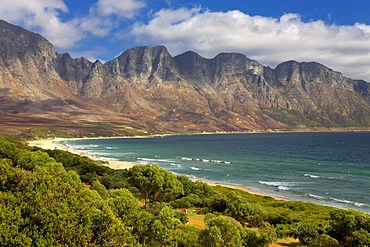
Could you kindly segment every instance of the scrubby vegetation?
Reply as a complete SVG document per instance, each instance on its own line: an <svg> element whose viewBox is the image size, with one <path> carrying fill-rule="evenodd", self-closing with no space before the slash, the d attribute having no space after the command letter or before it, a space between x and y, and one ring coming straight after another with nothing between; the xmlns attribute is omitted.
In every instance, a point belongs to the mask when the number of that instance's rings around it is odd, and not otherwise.
<svg viewBox="0 0 370 247"><path fill-rule="evenodd" d="M370 216L359 212L320 206L308 203L288 201L278 201L268 197L252 195L248 193L219 186L212 187L200 181L193 182L189 178L175 175L155 165L136 166L128 170L112 170L103 163L59 150L44 150L28 146L14 137L2 136L0 140L0 246L213 246L267 246L278 239L292 237L299 240L299 244L303 246L370 246ZM198 226L188 223L190 213L199 221L204 220L206 226Z"/></svg>

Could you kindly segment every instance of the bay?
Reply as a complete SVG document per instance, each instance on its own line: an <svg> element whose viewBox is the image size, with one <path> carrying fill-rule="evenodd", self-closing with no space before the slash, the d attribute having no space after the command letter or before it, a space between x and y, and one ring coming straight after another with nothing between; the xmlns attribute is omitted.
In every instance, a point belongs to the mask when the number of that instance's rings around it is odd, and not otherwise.
<svg viewBox="0 0 370 247"><path fill-rule="evenodd" d="M68 140L61 143L75 150L88 153L98 158L126 161L142 164L156 164L174 173L188 176L195 179L245 186L259 192L292 200L298 200L342 208L349 208L370 213L370 132L322 132L318 133L263 133L233 134L183 135L143 138L123 138Z"/></svg>

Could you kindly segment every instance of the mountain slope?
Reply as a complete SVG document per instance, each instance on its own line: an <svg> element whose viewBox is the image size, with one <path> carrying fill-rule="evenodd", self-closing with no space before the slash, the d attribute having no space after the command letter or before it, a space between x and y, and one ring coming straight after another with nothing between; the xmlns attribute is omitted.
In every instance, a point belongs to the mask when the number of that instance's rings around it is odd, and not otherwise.
<svg viewBox="0 0 370 247"><path fill-rule="evenodd" d="M0 125L9 126L20 125L74 128L82 126L95 126L89 133L106 127L113 133L118 133L131 128L155 132L245 131L251 130L290 129L320 127L345 127L366 128L370 126L370 107L369 84L364 81L350 79L318 63L300 63L293 61L284 62L274 69L267 67L238 53L222 53L210 60L190 51L172 58L165 47L135 47L124 52L116 58L104 64L99 61L91 62L84 58L73 59L69 54L58 54L52 44L41 36L0 20L0 112L3 116Z"/></svg>

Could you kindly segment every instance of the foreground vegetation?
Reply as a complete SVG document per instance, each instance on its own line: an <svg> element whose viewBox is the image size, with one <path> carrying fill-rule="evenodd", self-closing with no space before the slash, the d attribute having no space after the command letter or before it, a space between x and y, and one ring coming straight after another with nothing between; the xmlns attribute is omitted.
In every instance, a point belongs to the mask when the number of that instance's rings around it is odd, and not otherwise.
<svg viewBox="0 0 370 247"><path fill-rule="evenodd" d="M301 246L370 246L370 216L359 212L325 207L303 202L281 201L219 186L211 187L200 181L194 182L183 176L177 176L155 165L136 166L128 170L112 170L100 162L59 150L44 150L34 147L30 147L13 137L4 136L0 138L0 246L213 246L267 246L278 238L292 237L299 240ZM196 226L188 223L188 217L196 221L205 222L205 225Z"/></svg>

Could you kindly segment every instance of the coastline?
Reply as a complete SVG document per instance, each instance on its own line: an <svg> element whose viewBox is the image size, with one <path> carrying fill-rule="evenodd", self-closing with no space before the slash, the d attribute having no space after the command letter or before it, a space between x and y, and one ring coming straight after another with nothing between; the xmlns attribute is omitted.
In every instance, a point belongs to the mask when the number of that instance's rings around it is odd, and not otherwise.
<svg viewBox="0 0 370 247"><path fill-rule="evenodd" d="M59 142L63 141L70 140L89 139L87 138L54 138L56 139L38 140L32 141L28 141L28 145L31 146L35 146L44 149L48 149L52 150L57 149L69 152L80 156L87 157L94 160L99 160L107 163L107 166L113 169L127 169L131 168L136 165L135 163L126 161L120 161L112 160L97 158L85 152L83 152L69 148L66 146L59 143ZM95 138L98 139L104 139L102 138Z"/></svg>
<svg viewBox="0 0 370 247"><path fill-rule="evenodd" d="M155 135L151 136L147 136L141 137L143 136L131 137L107 137L85 138L59 138L40 140L28 141L28 146L35 146L43 149L47 149L52 150L57 149L70 152L81 156L90 158L94 160L99 160L107 163L107 166L112 169L129 169L136 165L140 165L142 164L137 164L133 162L112 160L97 158L87 153L72 149L66 146L59 143L59 142L69 140L95 139L123 138L143 138L159 136L169 136L167 135ZM281 197L274 196L261 192L255 191L247 187L239 185L230 184L222 183L214 181L209 181L198 179L201 181L211 186L220 186L238 190L244 191L254 195L271 197L276 200L290 201L289 199ZM191 179L195 182L196 180Z"/></svg>

